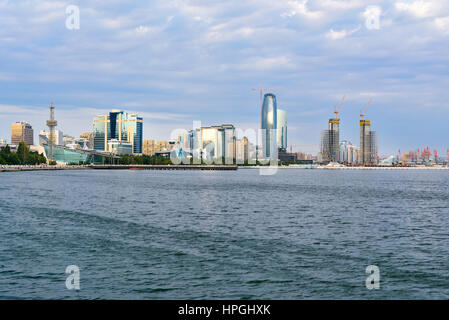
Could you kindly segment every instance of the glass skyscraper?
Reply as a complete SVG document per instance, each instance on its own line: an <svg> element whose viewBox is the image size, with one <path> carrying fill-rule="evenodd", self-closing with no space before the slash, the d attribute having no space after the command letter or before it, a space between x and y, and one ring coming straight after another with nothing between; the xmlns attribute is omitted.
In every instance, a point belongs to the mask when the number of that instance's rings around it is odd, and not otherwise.
<svg viewBox="0 0 449 320"><path fill-rule="evenodd" d="M264 95L262 107L261 119L262 137L262 157L267 159L272 158L275 154L277 150L277 140L276 136L277 124L277 108L276 95L269 93Z"/></svg>
<svg viewBox="0 0 449 320"><path fill-rule="evenodd" d="M143 134L143 119L135 114L129 114L123 111L117 110L113 110L107 115L100 115L94 118L93 127L94 145L94 149L108 151L108 142L114 139L131 143L134 154L142 154Z"/></svg>

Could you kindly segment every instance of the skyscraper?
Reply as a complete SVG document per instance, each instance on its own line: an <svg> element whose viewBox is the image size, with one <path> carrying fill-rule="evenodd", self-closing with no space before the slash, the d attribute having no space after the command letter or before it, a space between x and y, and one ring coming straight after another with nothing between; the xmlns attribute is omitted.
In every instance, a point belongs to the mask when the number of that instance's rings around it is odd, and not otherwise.
<svg viewBox="0 0 449 320"><path fill-rule="evenodd" d="M21 142L25 142L28 145L33 145L34 143L34 132L31 125L24 121L20 121L22 122L17 122L12 125L11 128L11 144L16 145L17 145Z"/></svg>
<svg viewBox="0 0 449 320"><path fill-rule="evenodd" d="M266 159L270 158L274 158L277 151L277 140L276 136L277 124L277 107L276 96L273 94L269 93L264 95L261 113L262 144L262 157Z"/></svg>
<svg viewBox="0 0 449 320"><path fill-rule="evenodd" d="M367 165L373 165L377 164L377 135L375 131L371 131L371 120L360 120L360 149L359 164L364 166Z"/></svg>
<svg viewBox="0 0 449 320"><path fill-rule="evenodd" d="M93 127L94 145L94 149L108 151L108 142L113 139L120 141L131 142L134 154L142 154L143 132L143 119L135 114L129 114L123 111L117 110L113 110L107 115L100 115L94 118Z"/></svg>
<svg viewBox="0 0 449 320"><path fill-rule="evenodd" d="M278 109L277 112L277 147L283 150L287 150L287 112L284 110Z"/></svg>
<svg viewBox="0 0 449 320"><path fill-rule="evenodd" d="M323 130L321 138L321 156L323 162L339 162L339 131L340 119L336 118L332 118L334 119L329 119L328 126L328 130Z"/></svg>

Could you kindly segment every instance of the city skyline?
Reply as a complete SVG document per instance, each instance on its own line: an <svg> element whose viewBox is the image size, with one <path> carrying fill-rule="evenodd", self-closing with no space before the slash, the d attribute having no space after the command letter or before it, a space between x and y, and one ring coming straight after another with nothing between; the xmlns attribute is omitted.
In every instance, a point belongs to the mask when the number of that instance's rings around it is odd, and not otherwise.
<svg viewBox="0 0 449 320"><path fill-rule="evenodd" d="M273 1L213 3L206 5L193 1L156 1L132 6L123 2L120 8L80 1L81 26L79 30L68 30L65 26L65 7L69 4L63 1L26 3L0 2L0 43L4 65L0 74L0 138L8 139L11 123L26 120L32 124L35 134L44 128L49 100L55 100L60 129L75 136L91 129L91 117L119 108L145 117L144 139L167 140L171 131L177 128L191 128L192 121L200 119L205 126L226 122L242 128L257 128L260 115L258 95L250 90L255 86L270 86L278 98L278 107L288 112L289 123L288 142L294 145L312 145L313 153L319 151L320 132L342 94L348 95L341 113L340 137L357 145L359 140L359 111L371 96L375 100L366 117L376 125L381 156L396 154L398 149L409 150L429 146L443 155L448 147L445 132L448 105L447 48L449 5L443 1L433 1L420 6L418 1L375 1L382 11L379 29L370 29L365 26L367 8L372 1L346 1L344 6L334 1ZM295 150L309 152L308 147ZM412 35L404 40L404 34Z"/></svg>

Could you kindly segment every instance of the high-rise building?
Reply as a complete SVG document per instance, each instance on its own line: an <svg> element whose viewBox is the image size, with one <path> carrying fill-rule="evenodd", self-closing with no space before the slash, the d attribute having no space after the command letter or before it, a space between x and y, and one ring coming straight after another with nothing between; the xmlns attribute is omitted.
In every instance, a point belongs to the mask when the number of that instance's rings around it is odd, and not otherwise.
<svg viewBox="0 0 449 320"><path fill-rule="evenodd" d="M287 112L284 110L278 109L277 112L277 147L283 150L287 150Z"/></svg>
<svg viewBox="0 0 449 320"><path fill-rule="evenodd" d="M264 95L261 113L262 144L262 157L266 159L270 158L274 158L277 151L277 140L276 136L277 124L277 107L276 96L273 94L269 93Z"/></svg>
<svg viewBox="0 0 449 320"><path fill-rule="evenodd" d="M377 165L377 135L375 131L371 131L371 120L360 120L360 143L359 160L359 164L364 166L367 165Z"/></svg>
<svg viewBox="0 0 449 320"><path fill-rule="evenodd" d="M339 131L340 119L336 118L332 118L334 119L329 119L328 126L327 130L322 131L321 142L321 152L322 162L339 162Z"/></svg>
<svg viewBox="0 0 449 320"><path fill-rule="evenodd" d="M359 150L357 146L351 144L353 143L350 142L345 140L340 143L339 152L339 161L348 164L357 164L359 155Z"/></svg>
<svg viewBox="0 0 449 320"><path fill-rule="evenodd" d="M200 131L200 147L203 157L209 158L209 160L216 159L225 158L225 161L229 161L235 158L235 129L233 125L225 124L220 126L202 127Z"/></svg>
<svg viewBox="0 0 449 320"><path fill-rule="evenodd" d="M177 147L182 149L195 158L203 158L204 160L219 161L225 159L225 163L229 163L236 158L236 138L235 127L230 124L224 124L220 126L201 127L197 129L191 130L186 134L182 134L178 136Z"/></svg>
<svg viewBox="0 0 449 320"><path fill-rule="evenodd" d="M93 129L94 149L108 151L108 141L115 139L120 141L131 142L134 154L142 154L143 130L143 119L135 114L129 114L123 111L117 110L113 110L107 115L100 115L94 118Z"/></svg>
<svg viewBox="0 0 449 320"><path fill-rule="evenodd" d="M20 121L22 122L17 122L12 125L11 128L11 144L16 145L17 145L21 142L25 142L28 145L33 145L34 143L34 132L31 125L24 121Z"/></svg>

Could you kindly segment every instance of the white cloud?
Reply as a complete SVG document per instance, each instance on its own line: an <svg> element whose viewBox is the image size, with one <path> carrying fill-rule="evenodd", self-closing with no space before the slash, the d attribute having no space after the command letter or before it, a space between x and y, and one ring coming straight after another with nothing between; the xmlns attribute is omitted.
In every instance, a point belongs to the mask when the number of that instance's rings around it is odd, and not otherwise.
<svg viewBox="0 0 449 320"><path fill-rule="evenodd" d="M434 1L422 0L416 0L412 1L400 1L395 3L395 7L397 11L406 13L414 17L419 18L425 18L432 17L438 14L442 8L442 4L438 0Z"/></svg>
<svg viewBox="0 0 449 320"><path fill-rule="evenodd" d="M323 18L324 13L321 11L312 11L308 9L308 0L294 0L296 1L288 0L288 4L290 8L287 12L283 13L283 16L292 17L297 15L298 14L309 19L319 19Z"/></svg>
<svg viewBox="0 0 449 320"><path fill-rule="evenodd" d="M330 30L326 35L326 37L332 40L337 40L345 38L355 33L361 29L360 25L359 27L356 28L351 30L341 29L343 30L338 31L331 29Z"/></svg>
<svg viewBox="0 0 449 320"><path fill-rule="evenodd" d="M434 23L437 28L445 34L449 34L449 16L446 17L438 18L435 19Z"/></svg>

